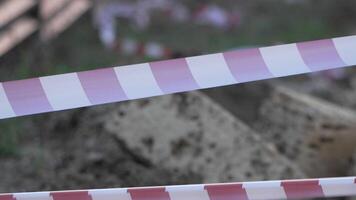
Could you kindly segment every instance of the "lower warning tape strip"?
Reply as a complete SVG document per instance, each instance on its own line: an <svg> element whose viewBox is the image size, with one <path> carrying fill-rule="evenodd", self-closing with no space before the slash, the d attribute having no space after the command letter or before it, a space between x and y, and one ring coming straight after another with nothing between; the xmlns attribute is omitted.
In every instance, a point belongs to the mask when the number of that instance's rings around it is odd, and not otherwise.
<svg viewBox="0 0 356 200"><path fill-rule="evenodd" d="M355 177L342 177L338 178L330 178L303 180L269 181L234 183L198 185L167 186L165 187L151 187L137 188L101 189L91 190L71 191L49 192L22 193L6 194L0 194L0 200L234 200L239 199L243 200L266 199L289 199L316 198L350 196L356 195L356 190Z"/></svg>
<svg viewBox="0 0 356 200"><path fill-rule="evenodd" d="M280 77L356 65L356 36L349 36L337 38L267 47L233 51L222 53L154 62L87 71L14 81L0 83L0 119L46 112L62 110L147 97L214 87L264 79Z"/></svg>

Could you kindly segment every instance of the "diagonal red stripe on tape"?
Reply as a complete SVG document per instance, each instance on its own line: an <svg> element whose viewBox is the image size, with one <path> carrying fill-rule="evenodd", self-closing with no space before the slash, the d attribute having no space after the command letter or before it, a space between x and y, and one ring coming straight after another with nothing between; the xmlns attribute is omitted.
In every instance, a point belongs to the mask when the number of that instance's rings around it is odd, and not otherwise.
<svg viewBox="0 0 356 200"><path fill-rule="evenodd" d="M170 200L170 198L168 192L166 192L164 187L160 187L158 188L142 188L128 189L129 194L130 193L132 200Z"/></svg>
<svg viewBox="0 0 356 200"><path fill-rule="evenodd" d="M113 68L104 68L106 69L101 69L89 71L79 72L77 73L80 81L87 96L89 100L92 104L101 104L111 102L127 100L126 95L121 86L116 76Z"/></svg>
<svg viewBox="0 0 356 200"><path fill-rule="evenodd" d="M346 65L342 60L338 53L334 44L332 40L330 39L326 39L324 40L313 41L307 42L302 42L297 44L297 46L302 57L304 61L307 65L312 71L317 71L335 68L341 67Z"/></svg>
<svg viewBox="0 0 356 200"><path fill-rule="evenodd" d="M253 49L239 50L227 52L223 54L226 62L235 78L239 82L246 82L254 80L259 80L263 79L272 78L273 76L266 65L260 52L258 48Z"/></svg>
<svg viewBox="0 0 356 200"><path fill-rule="evenodd" d="M15 197L14 199L13 195L8 194L6 195L0 195L0 200L15 200Z"/></svg>
<svg viewBox="0 0 356 200"><path fill-rule="evenodd" d="M247 194L245 190L242 186L242 184L230 184L228 185L209 185L205 186L205 188L208 192L209 196L211 200L248 200L248 198Z"/></svg>
<svg viewBox="0 0 356 200"><path fill-rule="evenodd" d="M282 181L282 185L284 189L288 199L308 198L319 197L323 197L324 195L322 188L319 184L318 180L300 180L296 181Z"/></svg>
<svg viewBox="0 0 356 200"><path fill-rule="evenodd" d="M158 84L162 91L167 94L172 93L186 91L194 90L199 88L192 75L186 61L183 57L182 59L176 59L164 61L152 62L150 64L151 69Z"/></svg>
<svg viewBox="0 0 356 200"><path fill-rule="evenodd" d="M72 191L70 192L52 192L51 195L53 198L53 200L93 200L87 191Z"/></svg>
<svg viewBox="0 0 356 200"><path fill-rule="evenodd" d="M11 105L16 115L25 115L44 112L52 111L53 109L50 104L44 91L40 81L38 78L15 81L4 82L3 85L5 91Z"/></svg>

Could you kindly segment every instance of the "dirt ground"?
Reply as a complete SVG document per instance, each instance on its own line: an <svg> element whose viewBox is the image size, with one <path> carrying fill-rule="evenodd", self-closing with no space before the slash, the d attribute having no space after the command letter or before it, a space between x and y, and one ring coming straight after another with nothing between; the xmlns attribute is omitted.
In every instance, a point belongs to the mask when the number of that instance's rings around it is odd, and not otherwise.
<svg viewBox="0 0 356 200"><path fill-rule="evenodd" d="M132 129L143 127L136 132L156 134L164 132L174 135L180 133L173 125L166 121L147 122L144 113L145 108L161 112L172 112L169 117L182 121L181 127L194 123L199 131L183 133L186 140L190 141L196 134L209 139L209 130L201 127L209 127L210 121L204 117L213 115L209 110L217 110L216 116L226 116L222 122L216 122L216 126L224 128L229 127L223 122L229 119L242 126L235 126L236 135L247 132L257 138L261 138L261 130L256 129L256 122L261 119L261 108L272 94L275 86L282 85L307 95L325 100L352 112L356 112L356 71L349 68L346 76L336 81L331 81L320 76L303 75L275 80L263 81L205 90L199 98L211 101L213 106L204 107L208 114L195 116L185 114L201 106L191 107L190 93L171 96L168 105L154 102L167 101L154 98L141 100L18 118L0 121L0 192L9 192L95 188L198 183L206 181L204 174L194 169L195 164L193 161L178 170L162 161L157 161L152 152L139 152L129 138L123 137ZM215 52L250 46L256 46L333 37L351 34L355 32L356 10L355 2L351 0L333 1L320 1L293 3L250 1L223 1L222 4L238 9L243 13L243 24L230 32L215 30L209 27L181 24L175 25L164 19L157 19L152 27L146 31L138 32L124 21L120 27L120 34L134 37L144 41L151 40L158 41L188 55ZM100 43L88 13L72 27L50 44L43 45L34 37L26 42L6 56L0 59L0 80L4 81L50 74L76 71L142 62L151 59L134 56L125 56L106 50ZM251 166L257 167L254 172L260 176L243 173L236 165L231 165L237 177L229 178L217 178L216 181L243 181L260 179L305 178L312 177L298 168L295 160L288 158L268 141L261 139L249 139L245 141L261 148L252 155L235 155L248 160L257 154L261 150L276 152L270 157L287 166L285 172L266 174L263 170L268 162L251 161ZM200 149L202 153L196 155L197 160L206 152L215 151L213 146ZM129 108L136 113L137 125L126 112ZM186 148L188 144L180 141L176 145L178 150ZM107 128L109 123L118 123L115 130ZM152 146L152 139L145 139L142 144ZM200 140L191 144L198 146L204 144ZM350 171L344 170L341 175L352 175ZM219 156L214 156L207 164L213 163ZM353 160L349 159L349 169L353 167ZM217 134L227 135L227 130ZM142 109L132 109L134 105ZM162 158L159 151L157 158ZM176 163L182 162L177 157ZM169 110L170 106L177 111Z"/></svg>

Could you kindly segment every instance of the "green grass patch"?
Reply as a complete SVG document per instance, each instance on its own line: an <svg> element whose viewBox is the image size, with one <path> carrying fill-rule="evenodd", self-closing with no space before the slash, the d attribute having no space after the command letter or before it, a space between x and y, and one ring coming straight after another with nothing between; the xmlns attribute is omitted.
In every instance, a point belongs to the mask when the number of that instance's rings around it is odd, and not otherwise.
<svg viewBox="0 0 356 200"><path fill-rule="evenodd" d="M2 157L15 156L19 154L19 149L20 135L24 132L22 120L20 119L11 119L7 120L4 120L0 121L0 157Z"/></svg>

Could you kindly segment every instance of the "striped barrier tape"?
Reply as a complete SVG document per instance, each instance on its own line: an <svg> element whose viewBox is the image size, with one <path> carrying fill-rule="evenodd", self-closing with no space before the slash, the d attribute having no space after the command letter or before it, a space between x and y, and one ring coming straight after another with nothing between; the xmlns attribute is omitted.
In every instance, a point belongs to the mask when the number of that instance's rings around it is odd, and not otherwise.
<svg viewBox="0 0 356 200"><path fill-rule="evenodd" d="M169 60L87 71L13 81L0 83L0 119L61 110L95 105L174 93L214 87L271 78L280 77L356 65L356 36L344 37L314 41L242 50L192 57Z"/></svg>
<svg viewBox="0 0 356 200"><path fill-rule="evenodd" d="M77 191L39 192L29 193L0 194L0 200L238 200L254 200L293 199L316 198L350 196L356 195L356 188L355 177L343 177L341 178L329 178L315 179L297 180L275 181L248 182L238 183L212 184L191 185L156 187L128 188L83 190Z"/></svg>

